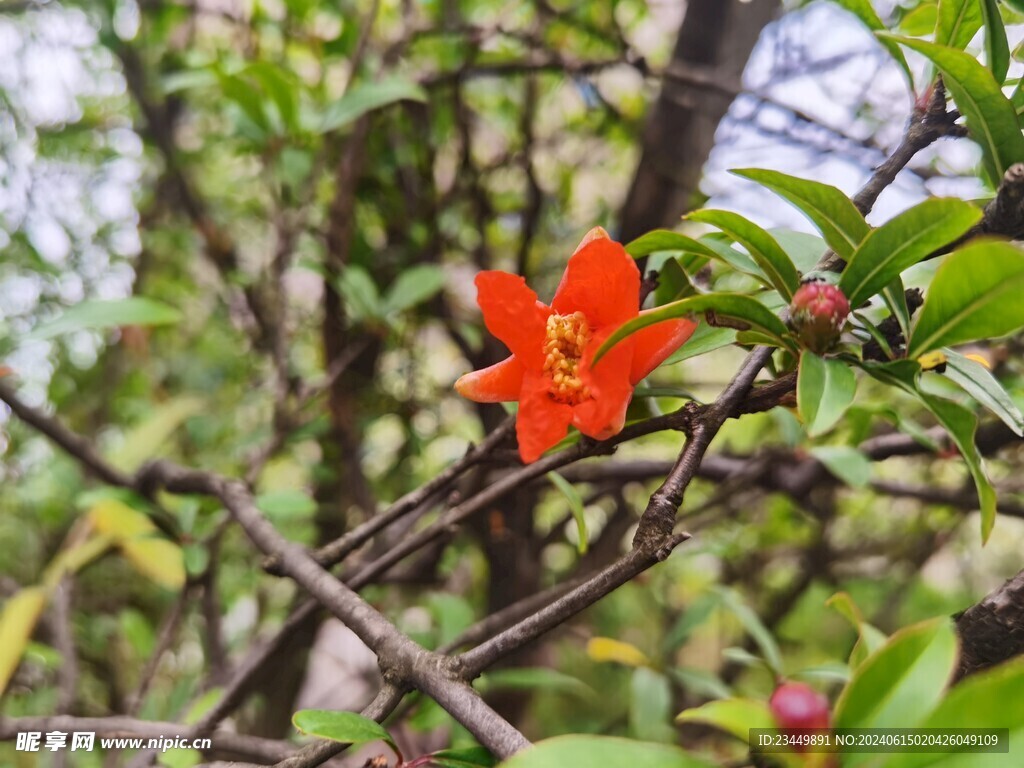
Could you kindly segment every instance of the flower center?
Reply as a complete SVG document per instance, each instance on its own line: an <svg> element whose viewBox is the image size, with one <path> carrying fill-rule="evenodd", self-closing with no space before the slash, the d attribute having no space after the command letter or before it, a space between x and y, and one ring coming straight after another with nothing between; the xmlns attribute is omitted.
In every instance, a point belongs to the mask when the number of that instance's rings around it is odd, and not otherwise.
<svg viewBox="0 0 1024 768"><path fill-rule="evenodd" d="M551 379L549 393L555 401L574 405L590 397L589 391L578 374L579 365L583 350L590 337L590 331L584 314L578 311L570 315L551 314L547 319L546 340L544 345L545 361L542 369Z"/></svg>

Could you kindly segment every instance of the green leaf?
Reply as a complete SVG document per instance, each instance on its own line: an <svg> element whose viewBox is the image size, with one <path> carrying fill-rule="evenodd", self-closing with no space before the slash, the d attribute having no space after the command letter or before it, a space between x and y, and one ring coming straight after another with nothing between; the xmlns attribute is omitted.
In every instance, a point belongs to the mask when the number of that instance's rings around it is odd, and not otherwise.
<svg viewBox="0 0 1024 768"><path fill-rule="evenodd" d="M778 727L766 701L735 698L709 702L699 707L685 710L676 717L678 723L699 723L709 725L724 731L745 742L748 738L750 729Z"/></svg>
<svg viewBox="0 0 1024 768"><path fill-rule="evenodd" d="M939 0L935 33L935 43L962 50L968 45L983 23L983 19L979 0Z"/></svg>
<svg viewBox="0 0 1024 768"><path fill-rule="evenodd" d="M813 271L828 247L824 240L819 235L783 228L773 228L768 231L789 256L799 271L805 273Z"/></svg>
<svg viewBox="0 0 1024 768"><path fill-rule="evenodd" d="M291 132L296 132L298 128L299 98L300 82L293 75L267 60L261 60L248 65L240 74L247 75L255 80L277 110L281 126Z"/></svg>
<svg viewBox="0 0 1024 768"><path fill-rule="evenodd" d="M186 577L183 552L177 544L161 536L153 522L144 514L128 506L119 500L111 498L99 501L88 512L88 518L98 533L110 537L137 571L167 589L178 590L184 585Z"/></svg>
<svg viewBox="0 0 1024 768"><path fill-rule="evenodd" d="M949 619L941 618L914 625L896 632L883 647L866 660L856 671L852 680L842 693L835 709L835 725L840 728L915 727L939 701L950 677L957 654L957 640Z"/></svg>
<svg viewBox="0 0 1024 768"><path fill-rule="evenodd" d="M716 699L729 698L732 694L731 689L718 676L705 670L685 667L678 667L670 670L669 674L687 691L702 697Z"/></svg>
<svg viewBox="0 0 1024 768"><path fill-rule="evenodd" d="M856 393L856 377L852 369L840 360L821 357L805 350L801 355L797 383L797 395L798 409L810 436L815 437L828 431L839 419L853 400Z"/></svg>
<svg viewBox="0 0 1024 768"><path fill-rule="evenodd" d="M834 0L841 6L858 17L867 28L872 31L884 31L886 27L878 16L869 0ZM882 44L893 57L901 68L911 88L914 82L912 73L904 56L898 45L890 41L881 40Z"/></svg>
<svg viewBox="0 0 1024 768"><path fill-rule="evenodd" d="M1009 65L1010 55L1006 32L996 0L979 0L984 19L985 31L985 49L988 68L992 71L995 80L1000 87L1005 81Z"/></svg>
<svg viewBox="0 0 1024 768"><path fill-rule="evenodd" d="M714 764L688 754L677 747L663 744L649 743L614 737L581 735L567 735L541 741L501 763L499 768L566 768L570 766L599 766L603 768L713 768Z"/></svg>
<svg viewBox="0 0 1024 768"><path fill-rule="evenodd" d="M676 737L675 730L671 725L672 692L669 680L661 673L646 667L641 667L634 670L630 686L629 731L631 736L643 741L674 742Z"/></svg>
<svg viewBox="0 0 1024 768"><path fill-rule="evenodd" d="M1024 252L1009 243L989 241L968 246L946 257L934 276L910 339L908 357L915 358L929 351L966 342L1005 335L1024 326L1024 303L1019 299L1024 289Z"/></svg>
<svg viewBox="0 0 1024 768"><path fill-rule="evenodd" d="M42 324L25 336L25 340L35 341L47 339L70 332L84 330L98 330L124 326L157 326L175 324L181 320L182 315L178 310L155 300L142 297L130 297L125 299L108 301L92 300L84 301L67 309L58 317Z"/></svg>
<svg viewBox="0 0 1024 768"><path fill-rule="evenodd" d="M47 591L41 587L27 587L7 599L0 614L0 693L5 691L10 680L18 666L47 600Z"/></svg>
<svg viewBox="0 0 1024 768"><path fill-rule="evenodd" d="M384 306L377 287L369 273L359 265L348 265L337 280L337 287L344 300L347 312L352 320L358 321L373 320L380 320L384 315Z"/></svg>
<svg viewBox="0 0 1024 768"><path fill-rule="evenodd" d="M353 712L309 709L296 712L292 718L293 724L301 733L353 745L357 745L377 741L383 741L401 758L399 750L388 731L374 720Z"/></svg>
<svg viewBox="0 0 1024 768"><path fill-rule="evenodd" d="M859 488L864 487L870 482L871 470L871 461L855 448L847 446L814 446L809 449L810 454L819 461L836 477L851 487Z"/></svg>
<svg viewBox="0 0 1024 768"><path fill-rule="evenodd" d="M901 18L898 29L905 34L913 36L922 36L933 33L937 24L937 5L933 2L919 5L908 12Z"/></svg>
<svg viewBox="0 0 1024 768"><path fill-rule="evenodd" d="M788 175L780 172L760 169L738 169L731 172L756 182L770 189L791 203L809 218L821 232L828 245L842 258L848 260L871 229L862 215L844 193L833 186Z"/></svg>
<svg viewBox="0 0 1024 768"><path fill-rule="evenodd" d="M429 754L431 759L430 765L440 768L492 768L498 764L497 760L486 748L478 746L474 747L455 749L447 749Z"/></svg>
<svg viewBox="0 0 1024 768"><path fill-rule="evenodd" d="M966 119L968 128L982 149L985 168L993 186L997 186L1009 166L1024 159L1024 141L1013 106L989 71L982 66L972 55L956 49L912 38L885 35L926 56L942 71L946 83L958 107Z"/></svg>
<svg viewBox="0 0 1024 768"><path fill-rule="evenodd" d="M771 338L780 346L793 346L786 339L789 331L781 320L756 299L741 294L714 293L690 297L653 309L623 324L598 349L593 359L594 365L617 343L644 328L665 320L689 316L698 313L712 311L717 317L748 326Z"/></svg>
<svg viewBox="0 0 1024 768"><path fill-rule="evenodd" d="M280 519L296 517L309 517L317 511L317 503L304 492L295 490L280 490L260 494L255 498L256 505L259 509L269 516Z"/></svg>
<svg viewBox="0 0 1024 768"><path fill-rule="evenodd" d="M427 94L421 86L414 82L397 77L393 77L377 83L363 84L352 87L339 99L330 104L326 109L318 131L324 133L337 130L353 123L365 114L404 100L423 102L427 100Z"/></svg>
<svg viewBox="0 0 1024 768"><path fill-rule="evenodd" d="M1024 416L999 382L985 366L949 348L942 350L947 359L945 375L960 386L979 403L994 413L1012 430L1019 436L1024 436Z"/></svg>
<svg viewBox="0 0 1024 768"><path fill-rule="evenodd" d="M705 209L693 212L687 216L690 220L710 224L720 229L746 248L748 252L768 278L771 284L788 301L799 286L800 276L788 255L767 231L740 215L727 211Z"/></svg>
<svg viewBox="0 0 1024 768"><path fill-rule="evenodd" d="M750 257L715 240L704 239L698 240L685 235L667 230L653 230L628 244L625 249L633 258L638 258L659 252L679 252L695 254L724 263L739 271L755 276L760 280L768 279Z"/></svg>
<svg viewBox="0 0 1024 768"><path fill-rule="evenodd" d="M580 679L554 669L537 667L524 667L492 670L482 675L476 685L482 693L497 690L546 691L570 694L580 698L593 698L596 692Z"/></svg>
<svg viewBox="0 0 1024 768"><path fill-rule="evenodd" d="M664 364L668 365L699 356L735 343L737 334L736 329L715 327L702 321L697 327L690 339L678 350L667 358Z"/></svg>
<svg viewBox="0 0 1024 768"><path fill-rule="evenodd" d="M445 273L438 265L430 264L421 264L409 268L400 273L386 293L384 300L384 313L395 313L407 310L431 298L441 290L445 283Z"/></svg>
<svg viewBox="0 0 1024 768"><path fill-rule="evenodd" d="M743 600L739 593L732 589L717 586L714 590L721 598L721 605L739 620L744 629L756 643L765 662L777 675L782 673L783 667L781 653L777 644L771 633L758 616Z"/></svg>
<svg viewBox="0 0 1024 768"><path fill-rule="evenodd" d="M887 636L872 625L863 620L860 610L846 592L838 592L825 601L825 605L834 609L847 619L858 632L858 639L853 648L850 655L850 668L855 670L868 658L884 645L887 640Z"/></svg>
<svg viewBox="0 0 1024 768"><path fill-rule="evenodd" d="M547 475L552 484L561 492L568 502L571 513L576 523L578 538L577 548L580 554L586 553L588 546L588 535L582 497L572 484L556 472L551 471Z"/></svg>
<svg viewBox="0 0 1024 768"><path fill-rule="evenodd" d="M959 450L974 481L979 499L979 507L981 519L981 537L983 543L987 541L995 522L997 501L996 492L986 474L983 460L975 442L975 434L977 426L977 418L971 411L962 405L921 392L920 399L947 431Z"/></svg>
<svg viewBox="0 0 1024 768"><path fill-rule="evenodd" d="M986 729L1005 728L1009 730L1010 754L1004 753L957 752L951 753L902 753L888 756L885 764L886 768L1004 768L1010 763L1019 764L1024 736L1024 698L1019 694L1024 688L1024 660L1018 658L988 670L976 673L957 684L927 718L921 724L921 728L952 729L982 728Z"/></svg>
<svg viewBox="0 0 1024 768"><path fill-rule="evenodd" d="M857 307L890 284L906 269L963 234L982 217L982 210L964 201L950 198L928 200L900 214L868 234L849 260L838 283L853 307Z"/></svg>
<svg viewBox="0 0 1024 768"><path fill-rule="evenodd" d="M204 401L196 397L188 396L179 396L161 403L156 403L151 411L138 423L125 432L121 441L109 454L109 461L123 471L134 471L146 461L157 455L174 434L188 419L201 413L205 407Z"/></svg>

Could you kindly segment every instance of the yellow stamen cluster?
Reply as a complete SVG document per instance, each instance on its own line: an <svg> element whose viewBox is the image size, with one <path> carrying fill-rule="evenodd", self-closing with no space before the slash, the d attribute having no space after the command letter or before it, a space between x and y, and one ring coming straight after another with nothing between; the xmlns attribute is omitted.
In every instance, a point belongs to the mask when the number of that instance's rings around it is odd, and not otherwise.
<svg viewBox="0 0 1024 768"><path fill-rule="evenodd" d="M590 331L584 314L578 311L570 315L553 314L548 317L544 350L546 356L543 371L551 377L550 394L554 400L569 404L576 404L589 397L590 393L577 373L583 350L590 337Z"/></svg>

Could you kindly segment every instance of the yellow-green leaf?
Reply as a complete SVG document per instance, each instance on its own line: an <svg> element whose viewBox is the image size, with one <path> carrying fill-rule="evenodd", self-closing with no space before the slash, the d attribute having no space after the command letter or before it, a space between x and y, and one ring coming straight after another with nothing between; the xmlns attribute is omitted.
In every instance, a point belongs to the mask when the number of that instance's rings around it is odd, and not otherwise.
<svg viewBox="0 0 1024 768"><path fill-rule="evenodd" d="M605 637L594 637L588 641L586 650L588 655L592 660L600 662L616 662L628 666L634 667L649 666L649 660L645 654L635 646L629 643Z"/></svg>
<svg viewBox="0 0 1024 768"><path fill-rule="evenodd" d="M43 587L30 587L21 590L6 602L0 615L0 692L4 691L18 665L46 602L48 592Z"/></svg>

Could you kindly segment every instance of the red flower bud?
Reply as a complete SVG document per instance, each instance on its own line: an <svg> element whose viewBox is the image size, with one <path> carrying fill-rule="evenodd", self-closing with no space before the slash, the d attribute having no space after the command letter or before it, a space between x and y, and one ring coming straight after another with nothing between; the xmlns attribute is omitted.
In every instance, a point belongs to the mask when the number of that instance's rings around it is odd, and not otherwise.
<svg viewBox="0 0 1024 768"><path fill-rule="evenodd" d="M787 682L778 686L769 700L770 708L780 728L787 732L808 729L825 729L830 727L830 710L827 698L806 684L793 682Z"/></svg>
<svg viewBox="0 0 1024 768"><path fill-rule="evenodd" d="M790 307L790 323L804 345L812 351L820 354L828 351L838 340L843 326L850 311L849 301L837 286L818 281L803 283L794 295Z"/></svg>

